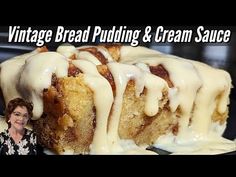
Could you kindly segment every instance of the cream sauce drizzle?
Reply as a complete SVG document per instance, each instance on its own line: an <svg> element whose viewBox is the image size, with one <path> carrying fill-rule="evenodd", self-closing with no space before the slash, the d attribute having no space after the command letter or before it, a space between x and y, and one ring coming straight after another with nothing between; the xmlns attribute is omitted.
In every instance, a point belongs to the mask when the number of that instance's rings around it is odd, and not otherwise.
<svg viewBox="0 0 236 177"><path fill-rule="evenodd" d="M86 84L91 88L94 93L94 101L96 109L96 128L94 133L92 145L91 143L90 148L90 153L93 154L108 154L110 151L107 140L107 129L108 119L110 111L113 101L113 94L112 89L108 81L98 73L96 66L92 63L88 61L82 60L75 60L71 62L84 73L84 79Z"/></svg>
<svg viewBox="0 0 236 177"><path fill-rule="evenodd" d="M67 76L68 72L68 66L69 66L68 62L64 56L58 53L54 52L44 52L27 58L25 65L22 68L22 72L21 70L19 81L16 82L20 92L23 98L25 98L33 102L34 106L33 113L33 119L39 119L43 112L43 103L42 98L43 94L43 90L51 85L51 81L52 75L54 72L58 78L62 77Z"/></svg>
<svg viewBox="0 0 236 177"><path fill-rule="evenodd" d="M166 82L161 78L150 73L149 69L148 71L148 66L143 66L146 64L141 65L139 64L135 66L139 67L142 71L143 70L144 79L144 83L145 87L147 90L145 101L145 107L144 111L147 116L154 116L158 113L159 107L159 102L162 98L163 96L162 94L164 90L165 87L167 91L167 89L168 87Z"/></svg>
<svg viewBox="0 0 236 177"><path fill-rule="evenodd" d="M108 63L107 65L114 78L115 83L116 87L116 95L112 109L112 112L109 124L108 131L108 139L110 144L109 144L115 152L119 152L123 150L119 143L120 137L119 139L118 130L120 117L122 108L123 96L125 90L129 80L134 80L136 84L135 96L136 94L137 98L143 90L144 88L144 80L139 78L144 78L140 69L134 66L117 63Z"/></svg>
<svg viewBox="0 0 236 177"><path fill-rule="evenodd" d="M148 64L151 66L155 66L161 63L166 68L170 75L171 80L174 84L175 87L169 90L170 108L171 106L173 113L179 105L182 112L179 122L180 128L178 135L174 137L173 141L179 144L185 145L192 141L200 143L194 143L194 147L201 143L200 141L208 142L211 150L216 143L209 143L211 142L217 142L223 146L225 145L227 150L229 148L229 144L223 142L221 136L223 134L210 129L213 123L211 117L215 108L219 113L223 113L226 111L229 100L229 95L231 87L231 78L227 72L214 68L202 63L170 55L166 55L159 52L150 52L150 49L146 49L142 47L138 47L137 51L128 47L123 46L121 50L121 58L119 62L133 64L143 62ZM202 143L202 147L201 152L209 148L207 144ZM234 144L231 143L231 150L236 149ZM215 100L219 97L218 105ZM192 121L189 127L190 117ZM216 80L212 78L217 78ZM171 146L171 142L169 146Z"/></svg>
<svg viewBox="0 0 236 177"><path fill-rule="evenodd" d="M191 135L188 137L186 137L185 141L178 141L174 135L170 133L166 135L163 135L157 139L155 145L153 146L169 151L174 153L172 154L219 154L228 152L236 150L236 142L226 139L220 136L219 137L220 132L215 132L215 130L210 132L206 135L203 137L198 138L197 134L192 134L194 133L190 128L188 133ZM224 125L222 125L220 129L224 130Z"/></svg>
<svg viewBox="0 0 236 177"><path fill-rule="evenodd" d="M57 48L56 52L57 52L63 55L68 58L69 58L73 55L75 54L76 58L78 57L78 53L79 53L77 49L72 45L66 44L68 45L62 45Z"/></svg>
<svg viewBox="0 0 236 177"><path fill-rule="evenodd" d="M87 51L80 51L77 58L79 60L86 60L91 62L95 64L96 65L101 65L102 64L94 55Z"/></svg>
<svg viewBox="0 0 236 177"><path fill-rule="evenodd" d="M113 106L109 124L108 135L110 146L117 152L123 150L119 143L120 139L118 132L119 123L122 107L123 99L123 95L128 83L131 79L135 81L135 93L136 97L139 97L145 87L147 91L145 102L145 113L149 116L155 116L158 112L158 105L159 101L162 97L162 92L164 88L167 88L167 85L164 80L145 71L133 65L121 64L122 63L113 63L115 62L107 64L109 70L112 74L115 82L116 88L116 95Z"/></svg>
<svg viewBox="0 0 236 177"><path fill-rule="evenodd" d="M38 50L37 50L32 51L32 52L14 57L11 59L7 60L2 63L1 64L1 71L0 69L1 75L0 74L1 82L1 87L3 94L6 105L11 99L18 97L21 97L21 95L17 89L17 84L20 76L20 72L23 65L24 67L25 61L28 57L29 57L34 55L38 53Z"/></svg>
<svg viewBox="0 0 236 177"><path fill-rule="evenodd" d="M177 91L178 97L170 95L169 99L170 101L170 107L173 113L179 105L182 113L179 123L179 134L184 134L185 130L188 126L190 118L191 118L191 114L198 89L202 86L202 81L196 69L190 62L169 58L163 55L158 52L150 51L150 49L146 49L142 47L136 47L138 52L132 49L131 48L129 53L124 45L121 50L121 55L120 62L129 64L144 63L148 64L150 66L156 66L162 64L166 69L169 73L170 78L174 85ZM177 100L172 98L179 98ZM179 101L179 104L176 102Z"/></svg>
<svg viewBox="0 0 236 177"><path fill-rule="evenodd" d="M207 118L211 117L215 109L216 110L222 114L226 111L228 102L228 96L230 92L231 85L231 81L230 76L226 72L219 70L217 70L206 65L195 62L194 64L198 70L200 74L203 79L203 84L202 88L198 91L197 97L195 101L195 109L193 113L192 122L192 126L193 130L197 132L201 132L203 135L208 133L209 129L211 125L211 119ZM218 106L216 100L219 101ZM219 100L217 100L217 97L219 97ZM216 78L218 79L213 79Z"/></svg>

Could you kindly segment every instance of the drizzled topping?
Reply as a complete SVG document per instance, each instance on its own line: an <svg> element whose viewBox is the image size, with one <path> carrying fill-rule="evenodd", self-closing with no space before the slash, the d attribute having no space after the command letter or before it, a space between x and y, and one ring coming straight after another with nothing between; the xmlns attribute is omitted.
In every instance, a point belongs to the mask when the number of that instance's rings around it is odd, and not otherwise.
<svg viewBox="0 0 236 177"><path fill-rule="evenodd" d="M75 57L76 59L78 55L78 51L73 45L65 44L67 45L62 45L57 48L56 52L57 52L63 55L68 58L70 58L75 55Z"/></svg>
<svg viewBox="0 0 236 177"><path fill-rule="evenodd" d="M40 52L38 51L40 50L35 50L29 53L17 56L9 60L4 61L6 62L1 63L1 87L3 94L5 102L6 103L7 103L12 99L18 97L20 97L20 94L18 90L17 89L17 85L20 75L22 66L24 66L25 62L26 59Z"/></svg>
<svg viewBox="0 0 236 177"><path fill-rule="evenodd" d="M173 58L167 57L158 52L152 51L152 50L141 47L137 51L124 46L121 50L121 58L120 62L129 64L144 63L148 64L150 66L150 70L154 72L155 74L160 75L163 79L167 80L169 86L175 85L173 86L177 89L172 90L169 98L171 111L175 112L178 106L180 107L182 114L181 118L179 121L179 129L180 133L185 131L186 127L188 127L189 122L194 103L198 89L202 86L202 81L198 74L195 67L187 61L179 60ZM176 94L179 96L174 96Z"/></svg>
<svg viewBox="0 0 236 177"><path fill-rule="evenodd" d="M25 64L22 66L20 76L18 81L17 84L18 89L22 96L23 97L27 99L32 101L34 105L33 113L34 117L34 119L40 118L43 112L43 103L42 98L43 94L43 90L51 85L51 80L53 72L58 78L62 77L67 76L68 72L68 62L64 56L58 53L54 52L44 52L27 58Z"/></svg>
<svg viewBox="0 0 236 177"><path fill-rule="evenodd" d="M90 147L90 153L97 154L123 153L127 150L123 145L118 132L119 123L122 109L123 98L128 82L132 80L135 84L135 96L138 97L146 90L145 95L145 106L144 113L150 117L157 115L159 111L159 104L163 98L163 91L168 92L168 106L174 116L178 116L178 126L174 135L164 135L157 146L161 146L160 142L166 142L166 138L170 143L184 144L204 139L213 139L218 141L222 133L212 129L212 115L216 109L220 114L224 114L227 110L228 98L231 86L231 80L230 76L227 72L213 68L201 63L165 54L143 47L139 47L119 46L114 48L106 46L84 46L77 48L71 45L58 46L57 52L48 52L40 53L36 49L34 52L16 57L1 64L1 86L6 103L12 98L20 96L32 101L34 104L34 119L39 119L43 112L43 107L42 96L43 90L48 88L52 83L52 74L58 78L69 76L75 77L79 74L83 74L84 81L89 88L93 91L96 110L96 126L92 143ZM138 150L135 146L136 150L130 149L126 153L133 152L144 152L143 148ZM217 77L217 80L213 80L212 77Z"/></svg>
<svg viewBox="0 0 236 177"><path fill-rule="evenodd" d="M96 128L94 134L93 141L90 147L90 152L95 154L102 153L109 153L109 148L107 140L107 128L108 118L113 101L113 93L111 87L109 83L105 78L100 75L96 68L96 67L97 66L90 62L82 60L75 60L71 62L86 74L84 74L84 79L87 85L93 90L94 94L94 101L96 109Z"/></svg>

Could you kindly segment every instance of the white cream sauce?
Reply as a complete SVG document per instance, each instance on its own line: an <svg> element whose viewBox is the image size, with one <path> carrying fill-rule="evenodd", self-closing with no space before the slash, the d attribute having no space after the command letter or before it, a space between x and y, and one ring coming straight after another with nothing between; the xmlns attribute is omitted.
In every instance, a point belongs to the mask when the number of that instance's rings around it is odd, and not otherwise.
<svg viewBox="0 0 236 177"><path fill-rule="evenodd" d="M93 154L108 154L110 151L109 146L107 140L107 129L108 119L111 108L113 101L113 94L112 89L109 83L105 78L101 76L97 70L96 65L88 61L82 60L73 60L72 63L81 70L84 74L84 79L86 84L91 88L94 93L94 102L96 109L96 128L94 133L92 145L91 143L90 148L90 153Z"/></svg>
<svg viewBox="0 0 236 177"><path fill-rule="evenodd" d="M79 53L77 49L72 45L66 44L67 45L62 45L57 48L56 52L57 52L63 55L68 58L69 58L74 55L75 55L77 59L78 55L78 53Z"/></svg>
<svg viewBox="0 0 236 177"><path fill-rule="evenodd" d="M20 75L21 67L24 66L25 62L26 59L38 53L38 50L37 50L32 51L32 52L14 57L11 59L4 61L1 65L0 75L1 87L3 94L5 102L6 103L7 103L12 99L19 97L21 97L21 95L17 89L17 85Z"/></svg>
<svg viewBox="0 0 236 177"><path fill-rule="evenodd" d="M200 137L192 132L189 132L190 136L186 137L185 141L178 141L174 135L170 133L162 136L157 139L155 144L154 146L161 149L166 150L170 152L174 152L171 154L220 154L236 150L236 143L230 140L224 138L212 132L207 135L203 136L205 137Z"/></svg>
<svg viewBox="0 0 236 177"><path fill-rule="evenodd" d="M43 103L42 98L43 94L43 90L51 85L51 81L52 75L54 72L58 78L63 77L68 75L68 69L69 65L67 59L62 55L58 53L54 52L43 52L28 58L26 61L25 65L23 66L21 74L18 83L19 81L18 86L22 96L27 99L32 101L34 105L33 114L34 115L33 119L39 119L43 112Z"/></svg>

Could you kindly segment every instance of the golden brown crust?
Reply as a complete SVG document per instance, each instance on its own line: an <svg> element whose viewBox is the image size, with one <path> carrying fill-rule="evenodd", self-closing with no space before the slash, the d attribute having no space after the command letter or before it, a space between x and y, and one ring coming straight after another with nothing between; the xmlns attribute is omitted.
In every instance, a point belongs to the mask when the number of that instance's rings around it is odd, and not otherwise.
<svg viewBox="0 0 236 177"><path fill-rule="evenodd" d="M52 86L44 91L43 100L44 98L44 116L38 120L34 122L34 128L37 134L40 144L57 152L58 153L63 153L68 150L72 150L76 153L84 153L89 152L89 146L92 142L94 131L94 122L96 118L96 115L94 111L93 92L84 84L83 79L83 74L80 74L76 77L67 77L58 79L56 88Z"/></svg>

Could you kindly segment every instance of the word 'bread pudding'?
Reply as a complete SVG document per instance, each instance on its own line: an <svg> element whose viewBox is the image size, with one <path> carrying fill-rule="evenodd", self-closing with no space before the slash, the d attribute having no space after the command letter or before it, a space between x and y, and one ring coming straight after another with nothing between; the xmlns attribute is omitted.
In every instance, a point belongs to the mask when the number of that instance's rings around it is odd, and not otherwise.
<svg viewBox="0 0 236 177"><path fill-rule="evenodd" d="M205 64L162 53L143 47L135 47L116 45L83 46L77 48L71 45L63 45L58 47L55 52L42 48L37 49L29 53L15 57L6 61L1 64L1 88L5 103L16 97L21 97L33 102L34 106L33 128L37 135L40 144L58 154L153 154L154 152L145 149L151 145L176 153L200 153L215 154L235 150L235 143L222 137L228 115L229 96L231 88L231 79L229 74L225 71L213 68Z"/></svg>

